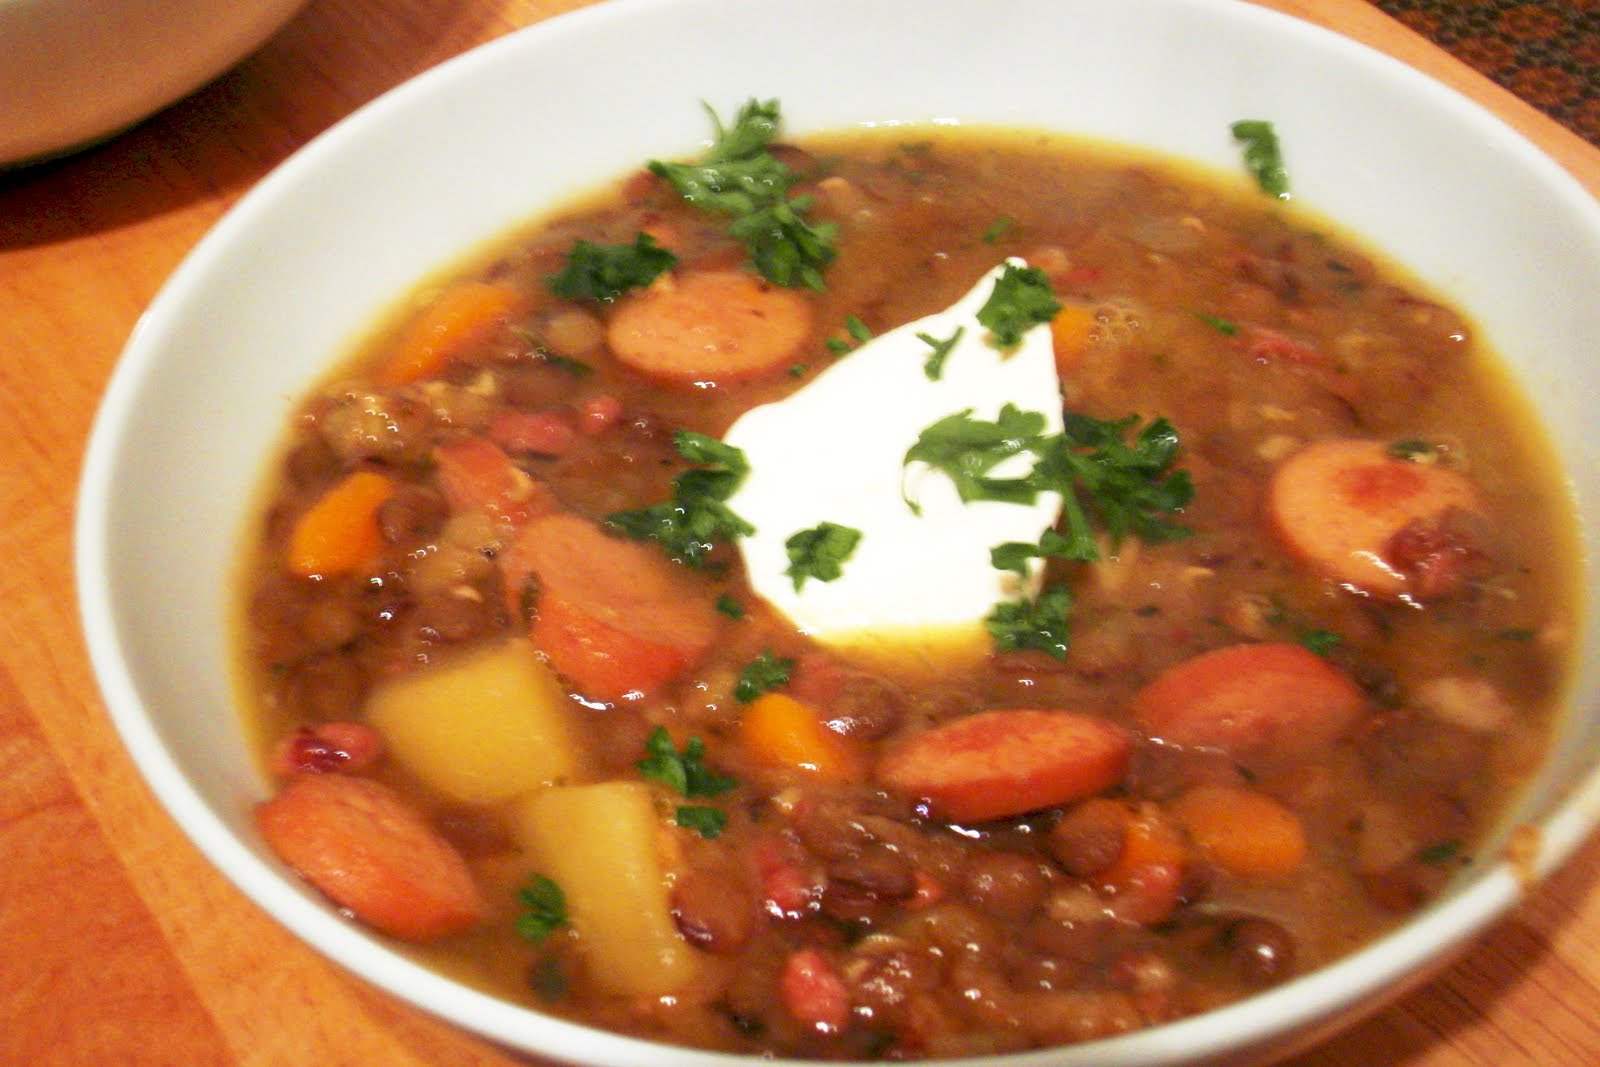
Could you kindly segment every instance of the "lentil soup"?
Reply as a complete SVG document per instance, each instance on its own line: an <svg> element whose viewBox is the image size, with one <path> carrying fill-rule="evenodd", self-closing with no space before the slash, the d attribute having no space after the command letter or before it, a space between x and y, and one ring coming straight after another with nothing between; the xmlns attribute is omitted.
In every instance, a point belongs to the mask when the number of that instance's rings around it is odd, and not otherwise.
<svg viewBox="0 0 1600 1067"><path fill-rule="evenodd" d="M1466 317L1322 221L1233 177L1061 137L1005 131L893 130L726 150L780 175L778 200L729 206L698 172L658 164L509 238L426 288L303 402L266 490L259 536L246 550L241 648L254 726L277 786L257 820L278 855L342 908L450 974L515 1002L611 1030L716 1050L835 1059L950 1057L1071 1043L1158 1024L1232 1002L1350 953L1428 904L1482 849L1509 797L1539 763L1570 660L1576 556L1572 519L1554 462ZM776 608L740 555L742 454L723 440L747 412L796 398L902 326L950 307L1006 261L1039 291L1025 330L1043 343L1061 394L1019 398L1017 408L1066 412L1064 430L998 434L1038 460L1025 479L979 470L974 494L1036 490L1045 472L1086 459L1052 528L1019 554L1018 583L968 639L820 640ZM793 589L831 582L876 531L829 524L790 539ZM798 456L871 428L826 417L786 446ZM796 515L834 469L794 483ZM945 335L922 335L929 382Z"/></svg>

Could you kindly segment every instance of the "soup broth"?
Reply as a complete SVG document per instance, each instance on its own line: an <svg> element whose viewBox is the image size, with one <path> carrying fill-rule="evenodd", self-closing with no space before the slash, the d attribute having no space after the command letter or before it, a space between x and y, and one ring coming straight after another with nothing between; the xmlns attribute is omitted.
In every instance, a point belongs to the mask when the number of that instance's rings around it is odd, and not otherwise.
<svg viewBox="0 0 1600 1067"><path fill-rule="evenodd" d="M810 288L759 280L726 211L704 211L651 169L513 235L423 290L299 407L245 562L241 648L253 724L279 792L260 809L268 842L338 904L449 974L504 998L610 1030L719 1050L821 1058L925 1058L1060 1045L1159 1024L1231 1002L1347 955L1427 904L1476 859L1510 798L1539 762L1567 670L1575 611L1573 522L1553 457L1467 318L1327 223L1231 177L1057 136L999 131L897 129L771 146L833 252ZM1018 398L1021 409L1059 408L1120 443L1094 461L1137 473L1149 522L1118 531L1103 491L1080 481L1066 493L1088 517L1094 558L1043 552L1013 603L1040 609L1017 626L977 623L973 639L825 640L800 631L757 587L728 524L672 541L661 522L736 508L737 459L715 448L747 411L800 396L897 327L949 307L1012 256L1054 303L1037 316L1061 394ZM800 454L873 427L824 417L786 446ZM1175 454L1138 466L1127 451L1159 419L1177 436ZM823 468L792 486L797 515L816 488L843 473ZM579 278L582 245L630 252ZM727 333L685 343L700 314ZM828 582L826 561L782 581Z"/></svg>

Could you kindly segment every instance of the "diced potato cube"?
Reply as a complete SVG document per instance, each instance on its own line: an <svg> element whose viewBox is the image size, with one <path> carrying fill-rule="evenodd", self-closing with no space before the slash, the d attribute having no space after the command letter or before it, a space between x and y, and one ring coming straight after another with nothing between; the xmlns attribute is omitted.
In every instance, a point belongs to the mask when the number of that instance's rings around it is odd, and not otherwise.
<svg viewBox="0 0 1600 1067"><path fill-rule="evenodd" d="M462 802L481 803L502 802L545 785L581 780L584 761L570 700L526 639L515 639L473 651L424 671L399 676L376 687L367 700L367 719L382 735L393 756L429 786Z"/></svg>
<svg viewBox="0 0 1600 1067"><path fill-rule="evenodd" d="M696 977L700 964L696 954L679 933L671 917L669 887L657 839L663 830L649 787L641 783L621 781L541 790L517 802L513 816L514 831L543 874L558 882L566 896L570 922L580 938L594 983L611 993L628 996L660 996L682 989Z"/></svg>

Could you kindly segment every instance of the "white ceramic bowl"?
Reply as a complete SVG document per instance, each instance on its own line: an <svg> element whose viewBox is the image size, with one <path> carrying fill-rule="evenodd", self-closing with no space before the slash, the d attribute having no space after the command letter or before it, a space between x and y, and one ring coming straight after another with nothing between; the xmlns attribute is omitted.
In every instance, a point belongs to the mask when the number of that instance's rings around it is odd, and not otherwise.
<svg viewBox="0 0 1600 1067"><path fill-rule="evenodd" d="M63 0L0 0L0 95L6 117L0 123L0 166L61 153L116 133L200 87L255 49L304 5L305 0Z"/></svg>
<svg viewBox="0 0 1600 1067"><path fill-rule="evenodd" d="M109 707L135 759L177 819L228 877L306 941L379 986L486 1035L560 1059L612 1067L701 1065L721 1058L601 1034L498 1001L430 973L339 917L271 858L251 829L249 807L266 792L229 706L229 576L258 480L294 399L393 301L425 276L517 222L652 157L691 154L708 136L701 100L725 110L751 96L780 98L791 130L935 121L1021 124L1072 130L1238 167L1228 123L1243 117L1273 119L1284 141L1297 196L1375 243L1466 306L1533 396L1565 461L1586 531L1600 519L1600 458L1591 426L1600 368L1591 355L1600 320L1600 208L1565 172L1476 106L1399 64L1329 33L1247 4L1196 0L633 0L590 8L495 42L404 85L310 145L248 195L177 271L134 333L104 403L84 470L79 531L80 594L89 643ZM1428 973L1520 897L1519 880L1505 863L1488 862L1397 933L1339 963L1233 1008L1090 1047L1004 1058L1011 1065L1242 1063L1310 1041ZM1582 667L1549 766L1509 819L1543 827L1535 872L1548 873L1590 830L1600 812L1600 629L1584 618ZM1592 558L1584 581L1592 602L1600 577Z"/></svg>

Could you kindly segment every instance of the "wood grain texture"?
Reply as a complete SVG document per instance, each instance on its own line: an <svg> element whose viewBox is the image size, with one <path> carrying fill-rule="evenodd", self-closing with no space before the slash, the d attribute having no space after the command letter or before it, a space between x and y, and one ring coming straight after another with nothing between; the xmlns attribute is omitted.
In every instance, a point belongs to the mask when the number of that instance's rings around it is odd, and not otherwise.
<svg viewBox="0 0 1600 1067"><path fill-rule="evenodd" d="M409 1007L344 974L279 928L212 870L160 808L125 754L95 690L81 639L72 588L73 494L91 421L119 348L170 270L238 197L300 145L384 90L483 40L585 4L580 0L383 0L315 0L252 58L196 94L109 143L66 160L0 176L0 426L0 540L8 552L0 577L0 1030L0 1065L506 1065L529 1062ZM1600 851L1597 841L1441 976L1360 1025L1290 1062L1299 1067L1577 1065L1600 1060ZM1600 152L1359 0L1276 0L1271 5L1366 40L1489 105L1600 193Z"/></svg>

